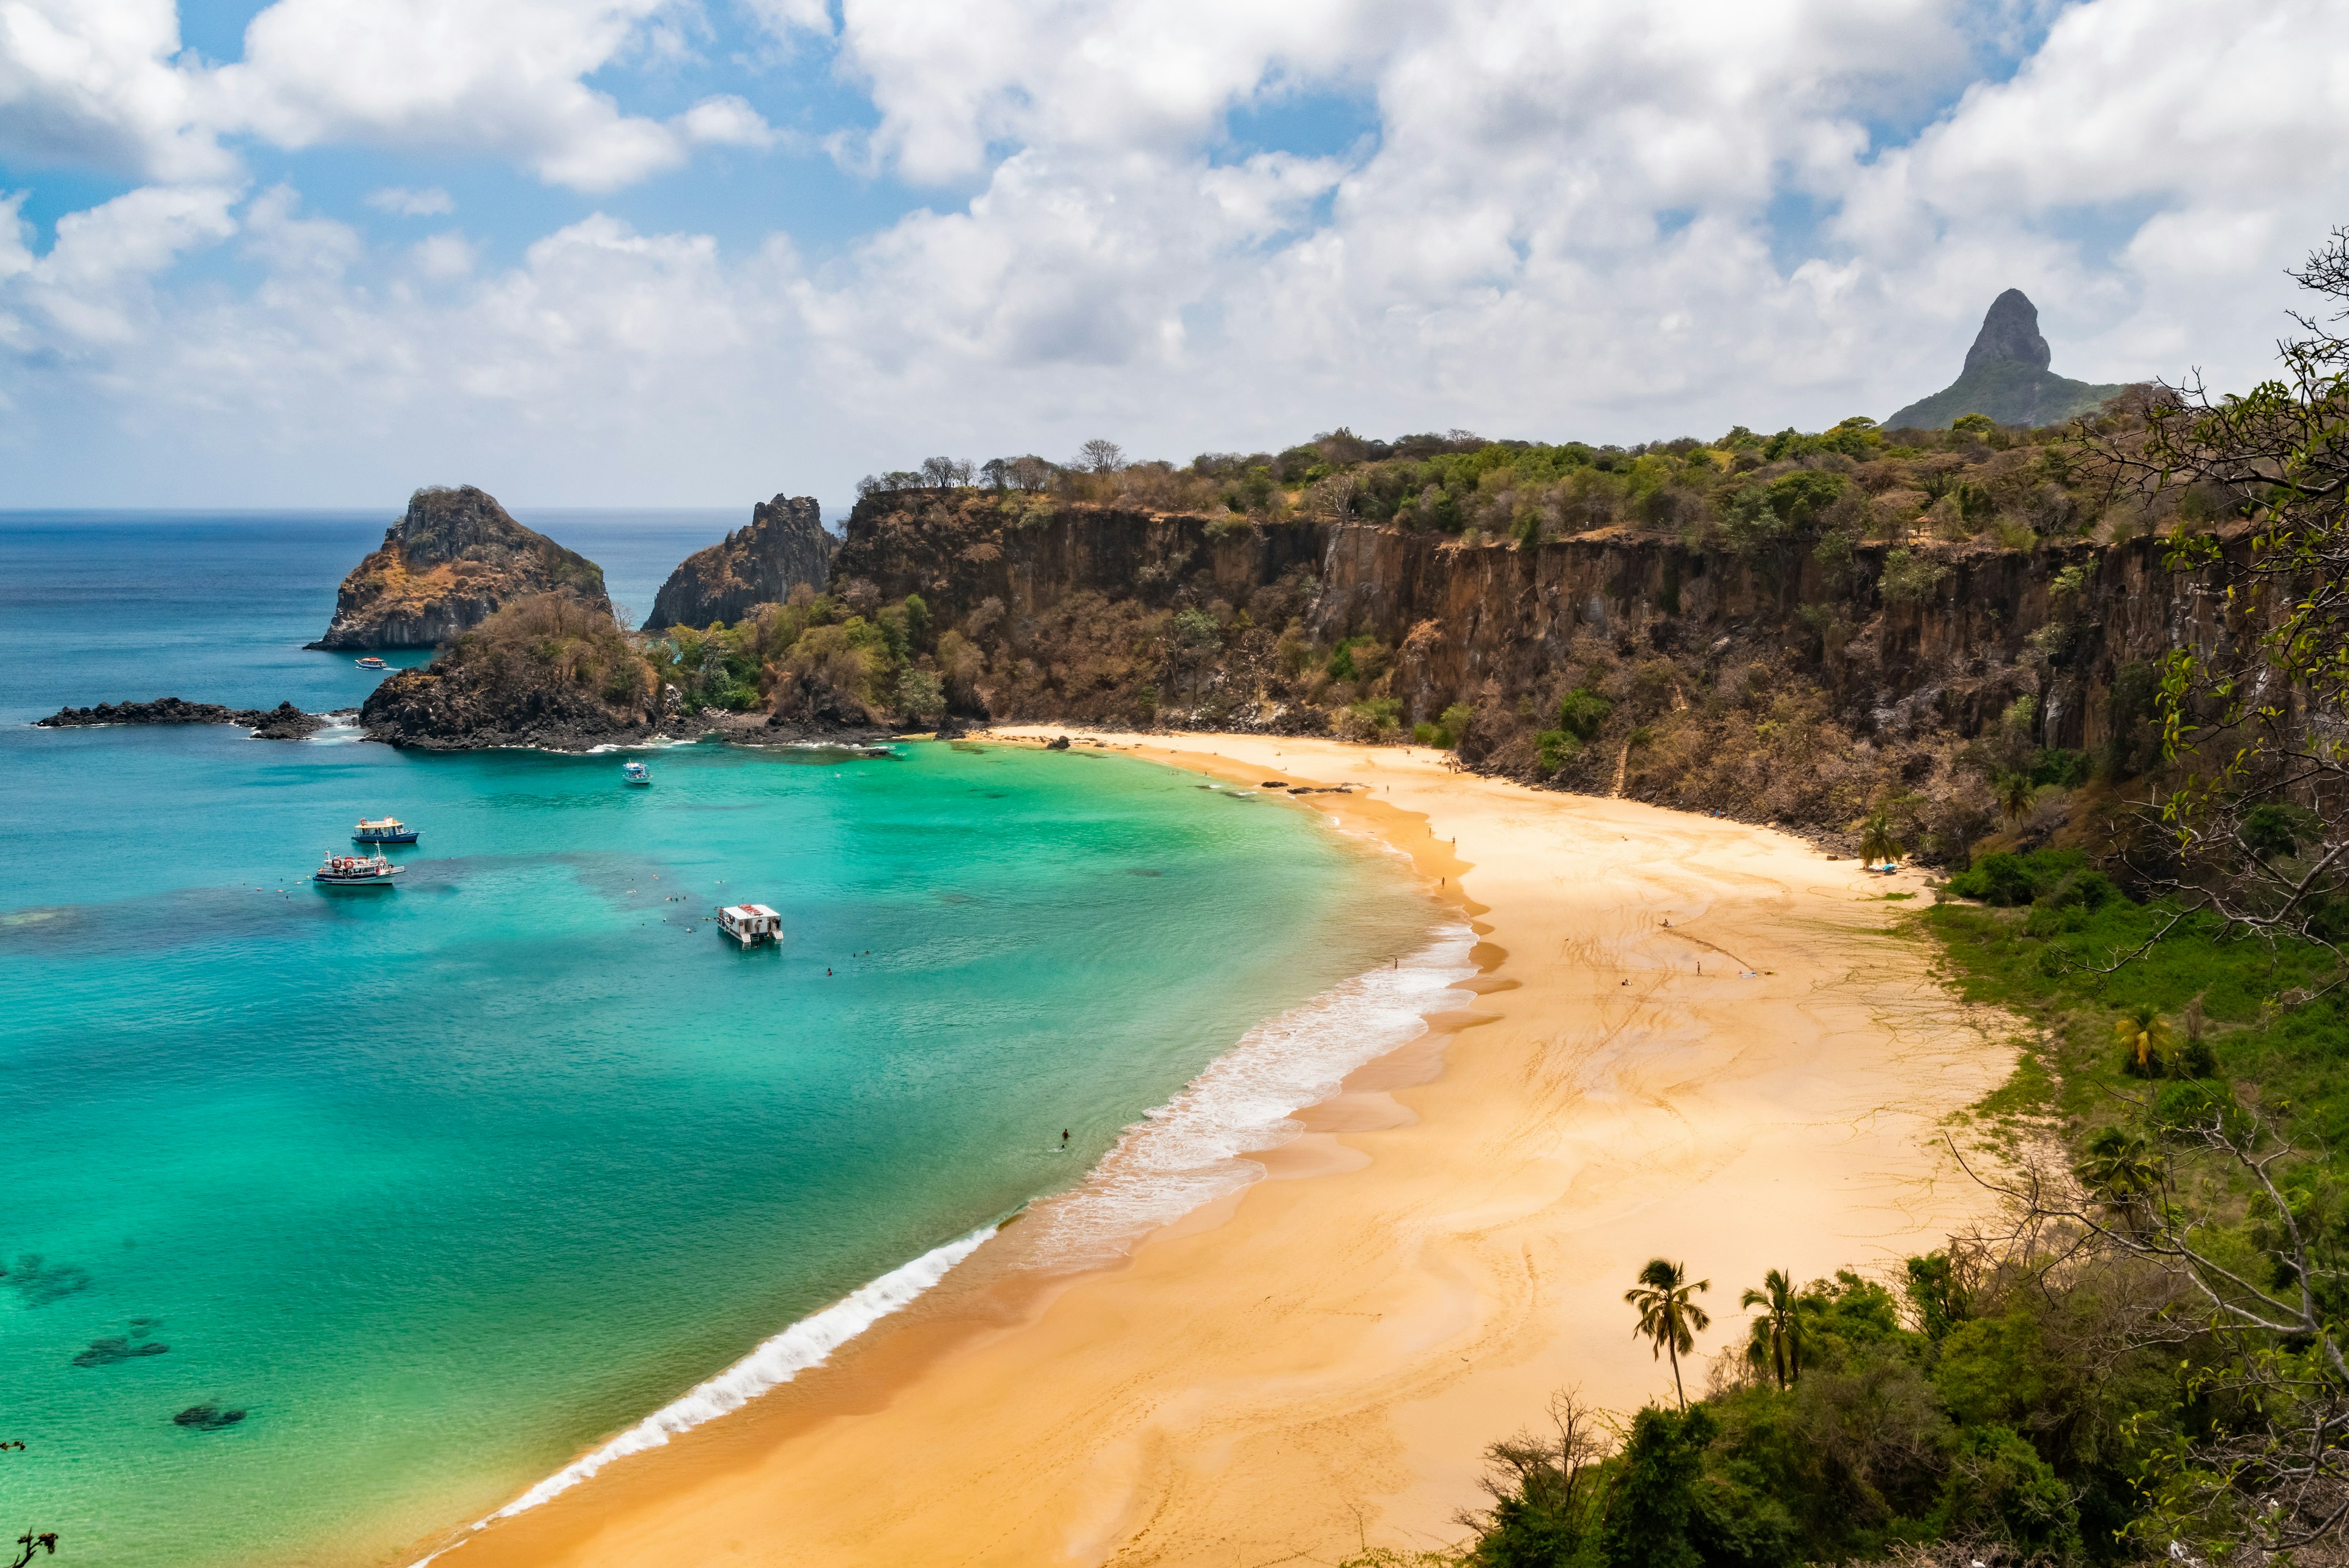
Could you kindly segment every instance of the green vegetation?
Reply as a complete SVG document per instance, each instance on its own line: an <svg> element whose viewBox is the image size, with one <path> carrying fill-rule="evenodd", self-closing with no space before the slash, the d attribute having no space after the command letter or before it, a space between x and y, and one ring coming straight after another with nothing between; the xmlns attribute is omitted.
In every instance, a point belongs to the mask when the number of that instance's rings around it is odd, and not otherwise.
<svg viewBox="0 0 2349 1568"><path fill-rule="evenodd" d="M916 594L886 605L813 593L802 587L786 604L761 606L736 625L671 628L663 638L642 641L640 654L659 681L675 689L686 711L771 710L781 721L928 723L943 716L968 673L968 646L951 631L940 636L926 602Z"/></svg>
<svg viewBox="0 0 2349 1568"><path fill-rule="evenodd" d="M2289 376L2240 398L2170 397L2151 406L2135 440L2090 441L2108 483L2170 499L2169 566L2208 572L2225 584L2214 636L2186 638L2158 669L2117 671L2103 755L2033 746L2031 700L2014 700L1969 757L2012 838L1955 875L1916 926L1939 942L1955 991L2021 1019L2029 1033L2013 1078L1975 1108L1969 1158L2006 1202L1998 1225L1906 1262L1891 1286L1847 1272L1799 1290L1778 1270L1742 1293L1751 1321L1697 1404L1652 1405L1614 1428L1567 1397L1552 1403L1554 1434L1523 1435L1487 1449L1489 1507L1463 1547L1423 1560L1502 1568L1738 1568L1854 1560L2282 1564L2336 1561L2349 1511L2349 341L2302 320L2313 337L2285 348ZM2137 804L2113 798L2102 843L2057 845L2033 832L2050 797L2138 775ZM1685 1344L1663 1317L1682 1270L1659 1260L1627 1297L1660 1346ZM2349 306L2349 229L2314 257L2302 281ZM1860 824L1868 855L1896 853L1906 801L1884 797ZM1968 517L1984 504L1957 485L1936 501ZM1986 419L1960 418L1953 438L1995 434ZM2068 570L2052 585L2059 603L2085 587ZM1980 836L1946 816L1928 832Z"/></svg>

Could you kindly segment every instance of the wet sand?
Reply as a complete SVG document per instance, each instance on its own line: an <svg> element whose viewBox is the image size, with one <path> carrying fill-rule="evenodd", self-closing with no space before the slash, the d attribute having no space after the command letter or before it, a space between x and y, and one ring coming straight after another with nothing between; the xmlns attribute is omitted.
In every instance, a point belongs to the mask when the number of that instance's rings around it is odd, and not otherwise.
<svg viewBox="0 0 2349 1568"><path fill-rule="evenodd" d="M1454 1542L1486 1443L1537 1420L1553 1388L1624 1410L1671 1393L1671 1375L1633 1335L1622 1293L1659 1252L1710 1280L1713 1326L1686 1373L1696 1393L1709 1355L1744 1335L1736 1294L1775 1266L1802 1278L1897 1263L1987 1207L1938 1142L1942 1120L2004 1079L2013 1054L1935 985L1929 946L1890 929L1918 878L1870 877L1784 834L1627 803L1538 792L1454 772L1438 752L1216 735L1100 737L1127 750L1256 788L1265 780L1371 786L1279 803L1391 844L1480 934L1474 1005L1434 1018L1428 1035L1355 1073L1339 1096L1300 1115L1307 1132L1262 1158L1269 1178L1148 1236L1121 1266L1056 1277L1017 1269L1017 1225L907 1313L877 1325L826 1366L665 1448L622 1460L573 1491L464 1539L444 1568L608 1564L1331 1564L1361 1548Z"/></svg>

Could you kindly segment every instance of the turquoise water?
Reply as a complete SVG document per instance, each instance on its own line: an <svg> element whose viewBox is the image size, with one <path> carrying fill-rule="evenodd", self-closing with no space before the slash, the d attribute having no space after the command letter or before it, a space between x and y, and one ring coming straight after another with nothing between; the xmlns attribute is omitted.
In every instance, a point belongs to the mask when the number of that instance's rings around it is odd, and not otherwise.
<svg viewBox="0 0 2349 1568"><path fill-rule="evenodd" d="M381 530L378 519L0 520L0 1076L13 1134L0 1230L0 1507L88 1564L373 1563L492 1508L826 1303L1035 1196L1062 1188L1261 1019L1421 942L1431 919L1391 867L1282 806L1196 789L1187 778L1125 758L917 744L889 762L694 746L648 753L655 786L622 789L615 756L415 756L351 741L257 743L229 729L33 732L22 721L63 703L157 695L324 706L349 664L286 646L323 626L337 575ZM388 810L423 829L394 890L323 892L302 879L357 816ZM595 519L606 555L668 563L732 523L698 533L671 520ZM707 923L711 904L747 897L779 908L791 938L781 950L734 951ZM128 650L105 595L131 597L147 621ZM246 1417L214 1431L171 1418L206 1403Z"/></svg>

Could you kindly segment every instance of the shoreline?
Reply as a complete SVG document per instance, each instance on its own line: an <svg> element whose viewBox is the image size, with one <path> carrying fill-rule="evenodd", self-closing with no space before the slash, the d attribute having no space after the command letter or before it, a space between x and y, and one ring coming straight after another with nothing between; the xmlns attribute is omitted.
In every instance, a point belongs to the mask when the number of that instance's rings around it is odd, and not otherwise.
<svg viewBox="0 0 2349 1568"><path fill-rule="evenodd" d="M1033 1266L1035 1231L1016 1225L969 1260L962 1278L874 1325L803 1376L530 1509L443 1541L452 1563L696 1563L1225 1562L1292 1555L1329 1563L1369 1542L1426 1546L1456 1539L1484 1445L1527 1423L1559 1386L1625 1408L1665 1389L1627 1334L1622 1282L1654 1251L1683 1256L1726 1295L1773 1266L1806 1277L1923 1249L1987 1205L1928 1138L1940 1119L1995 1086L2013 1064L1931 981L1925 952L1888 939L1884 890L1915 892L1917 879L1866 877L1779 833L1618 801L1548 794L1452 771L1440 753L1275 737L1117 735L1009 724L971 740L1033 744L1061 733L1239 784L1365 783L1368 792L1284 799L1400 854L1475 933L1470 1005L1425 1015L1425 1030L1356 1066L1282 1143L1246 1154L1264 1174L1143 1233L1119 1257L1056 1274ZM1700 1355L1744 1327L1723 1309Z"/></svg>

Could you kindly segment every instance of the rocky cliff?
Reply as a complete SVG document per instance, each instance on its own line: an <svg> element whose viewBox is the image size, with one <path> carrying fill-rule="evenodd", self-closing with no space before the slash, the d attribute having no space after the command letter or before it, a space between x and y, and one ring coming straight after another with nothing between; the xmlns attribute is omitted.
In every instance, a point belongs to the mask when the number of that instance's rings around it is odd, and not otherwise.
<svg viewBox="0 0 2349 1568"><path fill-rule="evenodd" d="M388 531L382 545L364 558L342 583L331 625L313 648L362 649L438 646L489 618L499 607L527 596L560 590L608 618L613 614L599 566L513 520L493 498L473 486L421 488L413 494L403 518Z"/></svg>
<svg viewBox="0 0 2349 1568"><path fill-rule="evenodd" d="M1442 720L1470 764L1529 779L1838 832L1889 791L1932 804L1951 846L1986 830L1984 781L1992 767L2101 768L2120 778L2150 763L2151 663L2181 641L2215 637L2218 600L2164 567L2153 539L2049 544L1853 543L1844 553L1790 539L1740 552L1619 527L1544 544L1477 541L1381 524L1325 520L1268 524L1063 503L1050 508L954 493L875 497L856 509L835 562L835 593L880 600L916 592L960 643L940 653L965 711L1017 718L1286 732L1400 733ZM1581 722L1559 717L1579 693Z"/></svg>
<svg viewBox="0 0 2349 1568"><path fill-rule="evenodd" d="M751 523L717 544L690 556L674 570L660 590L642 629L654 633L679 624L698 628L738 621L757 604L783 602L795 586L804 584L820 592L827 586L834 541L822 527L819 504L812 498L779 496L754 506Z"/></svg>
<svg viewBox="0 0 2349 1568"><path fill-rule="evenodd" d="M2094 410L2126 389L2123 384L2092 385L2053 374L2051 348L2039 331L2036 308L2020 290L2010 288L1995 298L1968 354L1960 379L1946 389L1899 410L1886 422L1888 428L1944 429L1967 413L1982 413L2001 425L2044 426L2059 424Z"/></svg>

